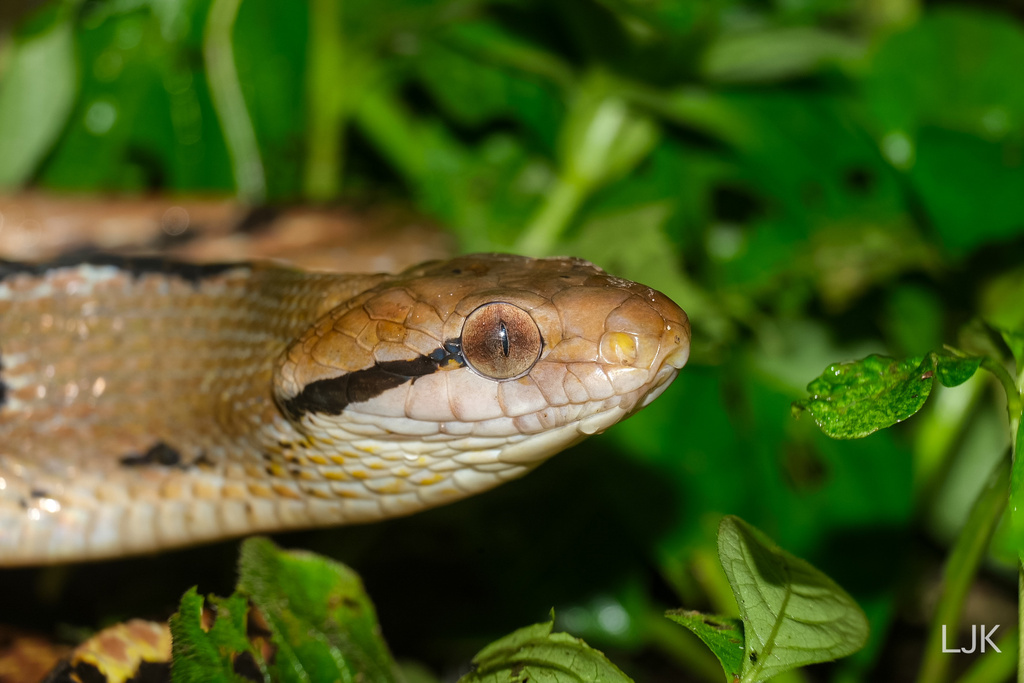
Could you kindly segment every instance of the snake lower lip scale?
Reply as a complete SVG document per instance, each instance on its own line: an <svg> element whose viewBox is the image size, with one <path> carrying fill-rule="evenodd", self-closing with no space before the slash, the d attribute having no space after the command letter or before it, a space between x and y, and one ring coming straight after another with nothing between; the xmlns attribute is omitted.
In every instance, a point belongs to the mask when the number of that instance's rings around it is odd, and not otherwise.
<svg viewBox="0 0 1024 683"><path fill-rule="evenodd" d="M187 266L151 260L93 260L82 263L29 266L0 262L0 565L46 564L147 552L254 532L371 521L413 512L462 498L520 476L556 452L621 420L659 395L687 360L691 329L683 309L653 289L608 275L586 261L484 254L422 264L397 275L325 274L266 264Z"/></svg>

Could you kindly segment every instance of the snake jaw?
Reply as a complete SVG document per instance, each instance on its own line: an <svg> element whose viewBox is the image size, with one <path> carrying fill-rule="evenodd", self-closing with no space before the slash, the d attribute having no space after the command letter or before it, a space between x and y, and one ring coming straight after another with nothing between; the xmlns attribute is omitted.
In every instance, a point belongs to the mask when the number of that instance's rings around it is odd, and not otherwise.
<svg viewBox="0 0 1024 683"><path fill-rule="evenodd" d="M678 374L678 368L672 365L666 363L657 374L651 388L646 392L638 402L635 411L646 407L661 395L669 386Z"/></svg>

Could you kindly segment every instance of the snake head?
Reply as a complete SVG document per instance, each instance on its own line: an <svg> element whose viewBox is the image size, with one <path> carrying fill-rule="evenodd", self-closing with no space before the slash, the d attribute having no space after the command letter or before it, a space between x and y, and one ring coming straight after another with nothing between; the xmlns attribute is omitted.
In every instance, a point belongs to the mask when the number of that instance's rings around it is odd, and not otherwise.
<svg viewBox="0 0 1024 683"><path fill-rule="evenodd" d="M275 398L289 420L323 453L375 464L389 473L397 493L409 482L442 483L449 497L467 495L518 475L588 435L602 431L649 403L666 388L689 357L690 329L686 313L666 296L641 284L613 277L587 261L566 258L540 259L491 254L467 256L418 266L367 290L326 314L286 350L275 369Z"/></svg>

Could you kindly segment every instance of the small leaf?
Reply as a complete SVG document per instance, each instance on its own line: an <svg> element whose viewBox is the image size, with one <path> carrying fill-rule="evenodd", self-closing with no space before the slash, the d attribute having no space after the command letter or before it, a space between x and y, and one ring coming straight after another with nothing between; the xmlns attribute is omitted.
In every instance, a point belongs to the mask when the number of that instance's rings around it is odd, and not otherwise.
<svg viewBox="0 0 1024 683"><path fill-rule="evenodd" d="M719 660L729 681L739 680L742 673L745 654L743 622L739 619L705 614L696 611L684 610L670 610L666 612L666 617L687 628L703 641Z"/></svg>
<svg viewBox="0 0 1024 683"><path fill-rule="evenodd" d="M51 16L45 29L30 35L16 38L10 61L3 73L3 80L0 89L0 188L11 188L26 182L59 135L71 112L77 87L77 75L73 29L74 14L71 10L71 3L63 3L46 10Z"/></svg>
<svg viewBox="0 0 1024 683"><path fill-rule="evenodd" d="M782 80L812 73L827 63L856 58L864 52L864 45L838 33L814 27L784 27L730 32L726 32L710 45L702 60L701 69L705 78L712 82L735 83L762 83Z"/></svg>
<svg viewBox="0 0 1024 683"><path fill-rule="evenodd" d="M204 600L193 587L183 596L179 610L170 620L173 659L172 676L173 683L191 683L196 682L211 683L251 681L238 675L240 661L251 661L266 681L265 667L260 656L254 649L247 637L248 600L238 593L227 599L209 598L217 613L214 622L208 629L203 627ZM243 670L252 672L251 666Z"/></svg>
<svg viewBox="0 0 1024 683"><path fill-rule="evenodd" d="M735 516L726 516L720 523L718 541L720 559L740 608L744 626L745 646L742 682L747 683L765 680L788 670L849 655L863 647L867 640L869 627L866 616L857 604L842 588L813 566L781 549L760 531Z"/></svg>
<svg viewBox="0 0 1024 683"><path fill-rule="evenodd" d="M553 620L524 627L492 643L479 652L473 659L474 670L459 679L459 683L507 683L511 681L529 681L533 683L568 683L574 681L592 683L632 683L630 679L600 652L591 648L581 640L564 633L552 633Z"/></svg>
<svg viewBox="0 0 1024 683"><path fill-rule="evenodd" d="M628 173L651 152L659 137L660 131L653 119L641 113L616 94L611 79L601 72L594 72L582 80L574 94L559 142L560 154L569 177L591 190L611 182Z"/></svg>
<svg viewBox="0 0 1024 683"><path fill-rule="evenodd" d="M359 577L348 567L311 553L281 551L265 538L250 538L242 544L238 590L248 595L265 616L272 632L272 642L278 649L271 671L280 675L280 680L361 680L381 682L395 681L395 668L390 654L382 639L374 608L364 591Z"/></svg>
<svg viewBox="0 0 1024 683"><path fill-rule="evenodd" d="M930 393L936 377L943 386L954 387L968 380L978 369L981 359L976 357L960 357L934 352L925 356L901 360L875 355L857 361L834 364L828 367L823 374L808 385L809 398L793 404L795 416L806 409L824 433L833 438L844 439L860 438L903 421L921 409Z"/></svg>

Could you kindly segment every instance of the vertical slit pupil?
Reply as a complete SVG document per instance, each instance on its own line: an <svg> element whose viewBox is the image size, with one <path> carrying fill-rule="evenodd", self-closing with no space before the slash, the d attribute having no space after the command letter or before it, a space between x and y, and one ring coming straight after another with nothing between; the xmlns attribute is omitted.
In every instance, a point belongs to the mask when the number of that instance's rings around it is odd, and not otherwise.
<svg viewBox="0 0 1024 683"><path fill-rule="evenodd" d="M502 347L502 352L505 357L508 357L510 353L510 348L507 329L504 321L499 321L499 336Z"/></svg>

